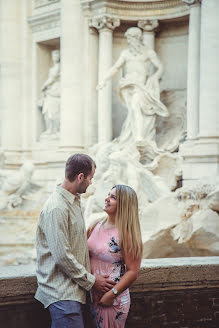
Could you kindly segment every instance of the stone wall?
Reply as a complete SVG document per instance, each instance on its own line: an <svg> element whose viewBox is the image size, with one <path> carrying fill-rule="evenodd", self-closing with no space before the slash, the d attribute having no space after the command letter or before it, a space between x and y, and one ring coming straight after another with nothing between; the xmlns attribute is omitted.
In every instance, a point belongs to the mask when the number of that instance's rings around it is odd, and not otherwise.
<svg viewBox="0 0 219 328"><path fill-rule="evenodd" d="M185 258L163 259L143 260L140 274L137 280L133 285L131 289L131 293L132 303L127 323L126 328L139 328L143 327L158 328L166 327L171 328L215 328L219 327L219 257L201 257L199 258ZM33 296L36 288L36 279L33 266L13 266L9 267L2 267L0 273L0 327L9 328L45 328L50 327L49 313L43 310L41 304L34 300Z"/></svg>

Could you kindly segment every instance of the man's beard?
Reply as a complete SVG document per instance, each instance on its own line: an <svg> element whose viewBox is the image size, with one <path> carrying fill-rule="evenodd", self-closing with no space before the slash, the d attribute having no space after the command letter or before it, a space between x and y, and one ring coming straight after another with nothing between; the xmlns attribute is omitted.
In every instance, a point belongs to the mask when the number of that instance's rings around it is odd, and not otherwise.
<svg viewBox="0 0 219 328"><path fill-rule="evenodd" d="M82 183L78 191L78 193L83 194L81 193L85 193L88 187L87 185L83 185L83 183Z"/></svg>
<svg viewBox="0 0 219 328"><path fill-rule="evenodd" d="M130 50L134 52L132 53L138 53L136 54L141 53L141 48L142 48L140 43L136 43L136 44L133 45L133 43L130 47Z"/></svg>

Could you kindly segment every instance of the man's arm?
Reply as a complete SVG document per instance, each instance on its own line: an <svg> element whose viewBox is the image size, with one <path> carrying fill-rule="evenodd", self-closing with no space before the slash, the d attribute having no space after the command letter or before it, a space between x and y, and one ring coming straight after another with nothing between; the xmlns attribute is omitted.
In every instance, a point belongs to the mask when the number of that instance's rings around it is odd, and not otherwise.
<svg viewBox="0 0 219 328"><path fill-rule="evenodd" d="M43 225L43 230L45 234L49 249L55 262L64 273L65 273L79 285L86 290L90 290L95 282L95 277L85 269L85 267L78 262L72 253L68 237L68 213L58 208L56 208L50 211Z"/></svg>
<svg viewBox="0 0 219 328"><path fill-rule="evenodd" d="M83 265L78 262L72 253L71 248L68 237L68 213L58 208L56 208L49 212L49 214L44 222L43 228L48 244L49 249L55 262L59 267L64 272L79 285L83 288L88 291L93 287L99 291L99 292L103 293L111 289L116 282L110 280L107 276L95 276L88 272Z"/></svg>

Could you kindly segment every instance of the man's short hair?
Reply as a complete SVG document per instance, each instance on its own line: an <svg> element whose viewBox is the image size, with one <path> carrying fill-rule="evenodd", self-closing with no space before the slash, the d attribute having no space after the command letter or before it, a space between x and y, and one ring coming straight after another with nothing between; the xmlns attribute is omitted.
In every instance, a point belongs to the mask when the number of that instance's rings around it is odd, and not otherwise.
<svg viewBox="0 0 219 328"><path fill-rule="evenodd" d="M83 173L85 178L92 172L92 166L96 167L95 163L90 156L89 156L85 154L75 154L71 156L70 156L67 161L66 163L65 172L65 178L69 180L71 182L73 182L80 173Z"/></svg>

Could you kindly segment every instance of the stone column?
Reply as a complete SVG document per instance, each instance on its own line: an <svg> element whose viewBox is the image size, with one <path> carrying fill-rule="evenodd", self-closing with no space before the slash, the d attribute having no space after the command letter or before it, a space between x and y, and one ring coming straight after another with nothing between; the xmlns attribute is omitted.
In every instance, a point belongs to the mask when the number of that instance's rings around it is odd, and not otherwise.
<svg viewBox="0 0 219 328"><path fill-rule="evenodd" d="M188 140L196 138L198 134L199 128L199 98L200 68L200 29L201 7L201 0L182 0L186 3L190 5L189 35L188 48L188 56L187 87L187 138Z"/></svg>
<svg viewBox="0 0 219 328"><path fill-rule="evenodd" d="M86 142L87 146L93 145L98 142L98 104L97 93L96 89L98 82L98 37L98 33L96 29L91 26L88 27L88 56L87 60L88 64L88 69L87 98L87 115L88 119L87 126L86 131L87 129L87 138ZM90 21L88 25L92 24Z"/></svg>
<svg viewBox="0 0 219 328"><path fill-rule="evenodd" d="M99 56L98 77L98 81L101 82L105 76L107 72L112 65L112 43L113 31L116 27L120 25L120 20L116 18L109 16L104 16L100 18L96 18L92 19L92 26L96 28L99 32ZM111 141L112 137L112 83L110 80L105 87L98 92L98 142L106 142Z"/></svg>
<svg viewBox="0 0 219 328"><path fill-rule="evenodd" d="M181 148L184 159L183 168L183 174L184 184L191 184L195 180L207 181L210 183L216 183L219 172L219 113L218 109L219 99L219 93L218 89L219 81L219 67L218 63L219 49L219 40L218 36L219 22L218 16L219 10L219 0L202 0L201 11L200 57L200 81L199 104L199 133L196 140L192 145L188 146L185 145Z"/></svg>
<svg viewBox="0 0 219 328"><path fill-rule="evenodd" d="M32 8L32 3L28 0L22 0L22 11L23 13L21 29L22 27L22 56L21 54L22 60L22 147L23 153L27 154L31 152L31 147L33 143L32 137L33 133L33 125L34 127L33 114L31 109L32 103L32 95L33 97L32 89L30 87L32 80L32 32L29 26L27 19L31 14Z"/></svg>
<svg viewBox="0 0 219 328"><path fill-rule="evenodd" d="M158 20L153 19L155 20L140 20L138 23L138 27L142 29L143 31L143 42L147 47L147 44L150 48L154 49L155 47L155 31L159 24L158 21Z"/></svg>

